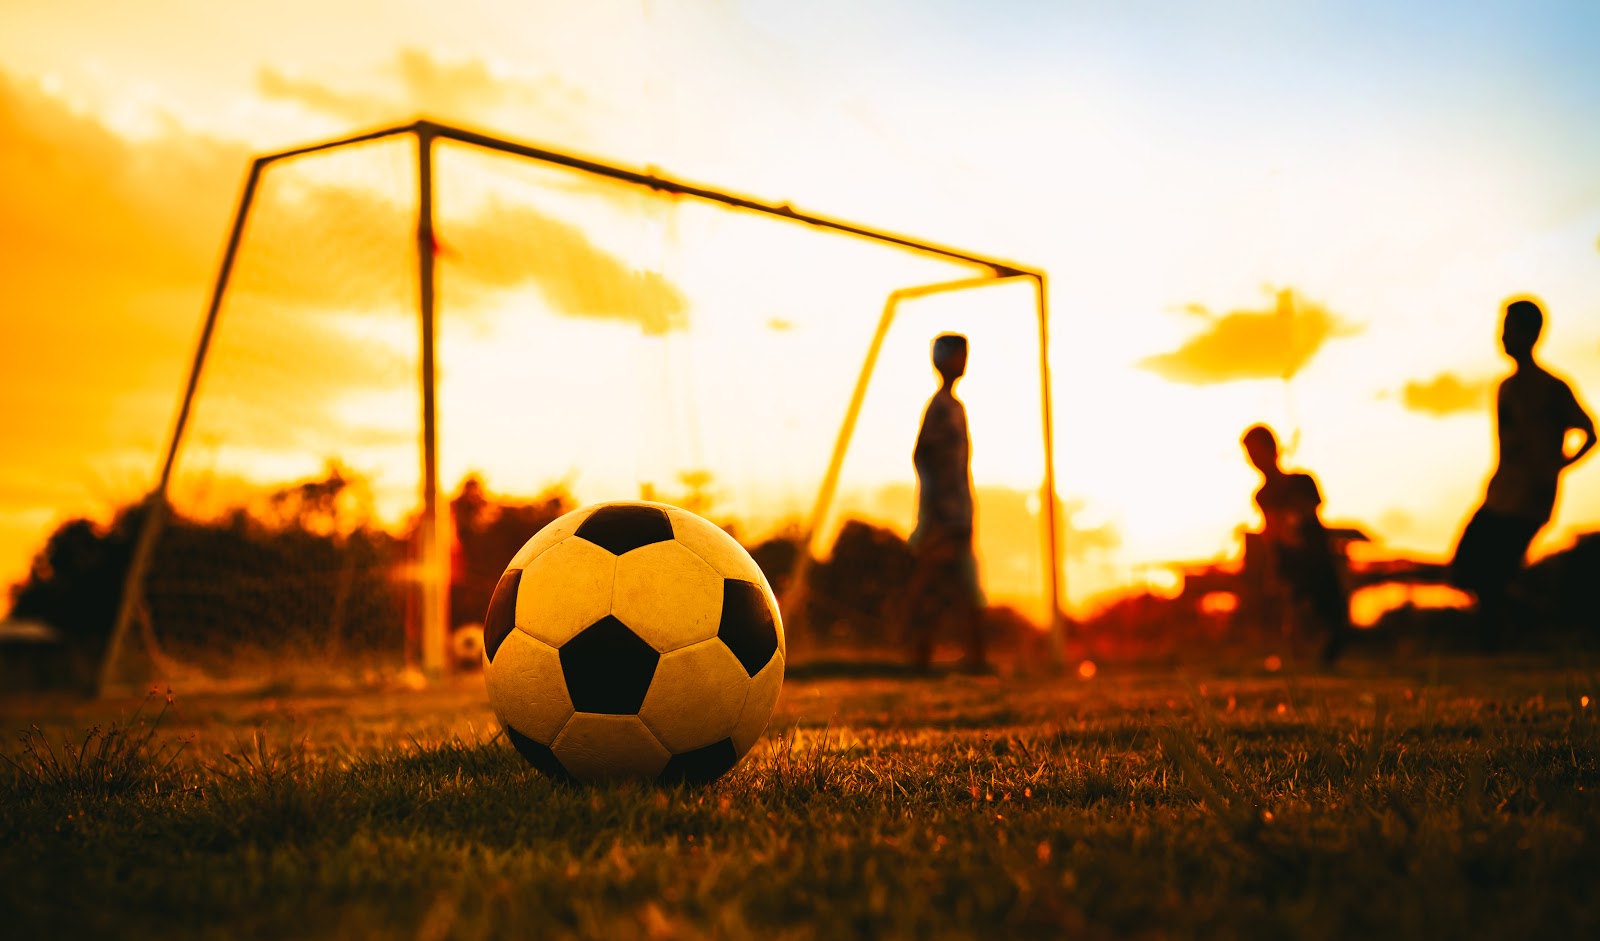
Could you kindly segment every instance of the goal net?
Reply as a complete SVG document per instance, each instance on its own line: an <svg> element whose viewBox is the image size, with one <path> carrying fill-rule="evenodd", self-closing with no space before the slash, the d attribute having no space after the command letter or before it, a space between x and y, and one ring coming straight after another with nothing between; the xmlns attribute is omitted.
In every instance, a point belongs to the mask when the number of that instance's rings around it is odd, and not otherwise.
<svg viewBox="0 0 1600 941"><path fill-rule="evenodd" d="M120 637L142 636L158 658L205 676L383 676L410 664L433 671L475 658L471 631L506 560L544 521L589 501L643 498L678 504L725 526L756 553L780 594L808 555L805 620L795 625L797 644L885 646L899 642L889 610L905 575L904 538L916 520L911 453L924 405L937 386L928 346L938 332L959 331L971 338L970 371L958 390L970 413L981 573L994 616L1014 630L1049 626L1053 604L1041 484L1046 480L1036 283L983 265L740 206L738 197L622 178L415 128L386 136L259 162L219 290L165 478L165 523L151 542ZM427 305L432 311L433 421L425 421ZM426 513L428 432L438 502ZM854 422L841 450L841 423Z"/></svg>

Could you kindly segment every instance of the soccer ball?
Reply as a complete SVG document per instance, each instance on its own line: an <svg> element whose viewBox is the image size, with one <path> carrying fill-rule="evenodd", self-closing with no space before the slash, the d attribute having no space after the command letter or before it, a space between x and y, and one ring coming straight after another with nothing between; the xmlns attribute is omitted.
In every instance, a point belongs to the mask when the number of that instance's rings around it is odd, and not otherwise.
<svg viewBox="0 0 1600 941"><path fill-rule="evenodd" d="M531 538L513 558L493 593L484 626L484 669L489 701L511 742L532 766L557 778L586 781L626 778L708 782L730 770L763 733L775 705L783 678L786 647L779 609L766 578L749 554L729 535L692 512L653 502L615 502L588 506L559 517Z"/></svg>

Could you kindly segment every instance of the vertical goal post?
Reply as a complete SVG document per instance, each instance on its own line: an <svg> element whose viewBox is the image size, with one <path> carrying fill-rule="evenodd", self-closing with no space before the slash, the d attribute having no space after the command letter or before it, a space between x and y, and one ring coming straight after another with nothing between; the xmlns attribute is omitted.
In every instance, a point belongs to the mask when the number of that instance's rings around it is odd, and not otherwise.
<svg viewBox="0 0 1600 941"><path fill-rule="evenodd" d="M102 695L115 686L131 630L148 618L143 585L169 510L168 491L219 316L263 175L274 164L307 155L412 134L417 140L417 296L421 358L421 514L418 521L419 586L422 668L430 677L443 674L448 626L449 539L443 535L438 486L435 355L437 338L434 143L442 140L590 174L664 193L718 204L900 248L977 269L981 273L969 278L903 288L890 293L840 429L824 480L804 532L790 596L801 602L813 543L830 509L840 471L881 345L901 300L1023 279L1033 282L1038 324L1043 461L1041 537L1047 558L1045 584L1052 654L1059 660L1063 647L1064 622L1062 570L1063 535L1060 531L1054 464L1046 275L1043 271L879 229L668 178L651 171L641 172L428 120L418 121L263 155L251 162L208 302L200 335L153 489L148 493L113 630L100 669L99 690Z"/></svg>

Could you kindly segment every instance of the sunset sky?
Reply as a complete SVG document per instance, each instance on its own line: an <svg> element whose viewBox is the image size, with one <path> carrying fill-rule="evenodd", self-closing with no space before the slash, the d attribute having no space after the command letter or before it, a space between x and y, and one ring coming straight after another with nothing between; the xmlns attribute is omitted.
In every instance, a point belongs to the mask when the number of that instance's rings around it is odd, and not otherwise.
<svg viewBox="0 0 1600 941"><path fill-rule="evenodd" d="M101 518L151 485L247 160L253 154L426 116L918 235L1045 269L1051 277L1059 487L1073 514L1073 601L1137 580L1152 561L1213 557L1230 549L1257 482L1237 443L1249 423L1271 422L1321 481L1328 520L1361 525L1395 551L1444 555L1492 469L1490 389L1510 365L1498 352L1498 309L1509 295L1540 296L1550 318L1540 355L1594 409L1600 397L1600 8L1592 3L1399 3L699 2L6 2L0 20L0 583L18 579L54 524L80 514ZM441 291L458 306L443 325L445 485L476 469L501 493L531 493L567 478L585 499L615 498L695 464L716 468L731 510L775 520L806 508L886 291L971 273L750 218L735 218L456 153L441 158ZM319 260L300 291L266 248L241 275L257 292L222 329L215 382L274 391L275 429L231 457L220 435L244 413L196 417L217 487L229 472L298 474L317 467L336 439L398 492L415 479L411 425L407 152L374 150L364 158L288 169L277 181L278 237ZM932 379L923 359L928 337L947 327L972 331L974 470L994 539L1031 540L1025 494L1038 476L1036 361L1027 291L1002 286L908 307L869 399L845 497L888 517L909 512L910 442ZM1569 473L1546 551L1600 525L1600 458Z"/></svg>

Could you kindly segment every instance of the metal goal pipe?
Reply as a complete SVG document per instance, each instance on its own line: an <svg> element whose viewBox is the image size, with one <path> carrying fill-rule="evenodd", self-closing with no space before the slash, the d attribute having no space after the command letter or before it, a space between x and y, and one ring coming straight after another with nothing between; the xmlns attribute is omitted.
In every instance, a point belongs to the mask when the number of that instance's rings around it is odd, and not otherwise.
<svg viewBox="0 0 1600 941"><path fill-rule="evenodd" d="M296 157L405 134L417 134L420 143L419 160L432 140L442 139L544 162L668 193L713 202L988 269L991 280L1027 276L1037 283L1041 344L1041 394L1044 402L1046 527L1051 566L1052 633L1059 648L1061 589L1059 570L1060 540L1055 518L1056 507L1048 377L1045 277L1042 271L958 249L793 208L667 178L651 172L640 172L428 120L408 123L259 156L253 159L207 308L206 316L180 405L162 460L157 484L146 499L148 508L124 583L124 591L100 675L102 692L110 683L133 619L143 608L143 583L167 510L167 496L176 455L181 446L216 323L261 176L271 164ZM425 266L422 306L431 306L433 277L431 263ZM424 507L437 503L437 494L423 493ZM431 259L433 248L431 233L425 254ZM440 609L447 604L447 592L441 592ZM432 389L424 389L424 395L431 401ZM424 386L431 384L431 376L424 375ZM419 254L422 249L419 221Z"/></svg>
<svg viewBox="0 0 1600 941"><path fill-rule="evenodd" d="M1041 500L1042 525L1041 534L1045 552L1046 569L1043 588L1049 607L1047 617L1052 656L1058 664L1064 655L1064 625L1060 563L1060 542L1055 510L1055 489L1048 350L1048 312L1042 275L1031 273L972 278L900 288L888 296L848 405L819 492L800 542L800 554L785 592L783 608L798 614L806 604L810 571L814 563L813 545L833 504L840 474L881 348L902 301L933 295L994 285L1020 277L1033 279L1039 325L1044 464Z"/></svg>
<svg viewBox="0 0 1600 941"><path fill-rule="evenodd" d="M144 606L143 587L150 560L168 511L167 495L176 455L189 419L201 372L214 334L223 295L232 273L245 228L266 162L259 158L251 163L208 304L207 310L181 401L161 464L156 486L145 498L145 511L126 575L116 617L97 678L97 694L105 696L117 682L116 674L135 617L148 616Z"/></svg>

